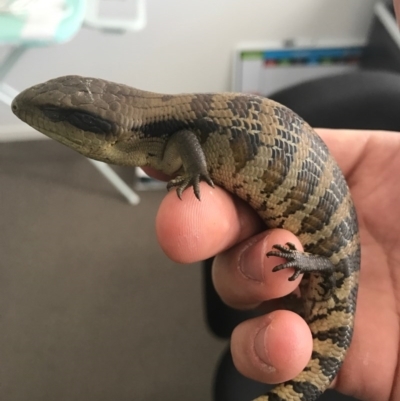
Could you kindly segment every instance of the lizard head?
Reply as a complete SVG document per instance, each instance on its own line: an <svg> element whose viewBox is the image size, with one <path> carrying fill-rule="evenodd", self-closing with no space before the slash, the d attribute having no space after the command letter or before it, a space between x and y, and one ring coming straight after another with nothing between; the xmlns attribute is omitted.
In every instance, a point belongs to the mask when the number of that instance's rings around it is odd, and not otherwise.
<svg viewBox="0 0 400 401"><path fill-rule="evenodd" d="M40 132L56 140L86 156L94 159L117 164L126 164L128 149L120 146L118 142L127 143L126 137L129 137L130 144L134 147L135 133L131 127L123 126L129 124L124 116L126 102L120 99L124 96L124 86L113 85L106 81L93 78L86 78L78 76L64 76L36 85L25 90L15 97L12 103L12 111L20 119ZM136 160L133 164L140 165L140 161Z"/></svg>

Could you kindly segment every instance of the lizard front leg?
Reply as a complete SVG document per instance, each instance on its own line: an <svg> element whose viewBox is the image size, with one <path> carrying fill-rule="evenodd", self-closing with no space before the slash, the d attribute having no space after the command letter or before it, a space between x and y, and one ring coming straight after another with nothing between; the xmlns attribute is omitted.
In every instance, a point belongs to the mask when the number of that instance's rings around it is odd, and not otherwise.
<svg viewBox="0 0 400 401"><path fill-rule="evenodd" d="M214 188L214 184L210 177L207 167L206 159L202 148L198 138L191 130L182 130L173 134L170 138L166 146L163 157L164 172L178 171L178 175L167 183L167 189L175 188L180 199L183 191L189 187L193 187L194 192L196 197L200 200L200 191L199 184L202 180L206 182Z"/></svg>

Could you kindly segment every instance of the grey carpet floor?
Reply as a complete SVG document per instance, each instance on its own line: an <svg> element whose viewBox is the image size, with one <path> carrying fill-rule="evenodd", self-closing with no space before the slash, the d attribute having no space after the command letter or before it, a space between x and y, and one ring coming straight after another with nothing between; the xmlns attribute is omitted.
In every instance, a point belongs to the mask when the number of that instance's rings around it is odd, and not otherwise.
<svg viewBox="0 0 400 401"><path fill-rule="evenodd" d="M83 157L52 141L0 144L0 400L9 401L145 401L210 400L214 370L225 344L210 335L205 323L200 265L182 266L171 262L162 252L156 242L154 224L157 208L163 196L163 191L141 193L142 201L139 206L130 206Z"/></svg>

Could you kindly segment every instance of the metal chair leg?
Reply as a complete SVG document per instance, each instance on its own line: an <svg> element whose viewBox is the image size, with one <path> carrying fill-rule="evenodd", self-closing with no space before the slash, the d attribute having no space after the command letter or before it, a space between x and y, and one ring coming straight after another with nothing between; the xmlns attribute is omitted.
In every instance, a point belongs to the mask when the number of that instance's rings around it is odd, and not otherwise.
<svg viewBox="0 0 400 401"><path fill-rule="evenodd" d="M137 205L140 201L140 197L118 176L111 167L104 163L90 159L88 160L95 168L99 170L102 175L127 199L129 203L133 205Z"/></svg>

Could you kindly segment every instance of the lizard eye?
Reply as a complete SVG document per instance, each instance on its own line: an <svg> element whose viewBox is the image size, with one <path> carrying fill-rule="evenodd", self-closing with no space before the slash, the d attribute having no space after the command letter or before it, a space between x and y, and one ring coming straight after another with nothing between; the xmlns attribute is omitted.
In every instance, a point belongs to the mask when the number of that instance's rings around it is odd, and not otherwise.
<svg viewBox="0 0 400 401"><path fill-rule="evenodd" d="M85 126L86 127L90 129L97 126L98 125L98 119L93 116L90 115L82 112L74 111L76 112L73 112L69 115L68 120L71 124L78 126L78 125L82 127L83 130Z"/></svg>
<svg viewBox="0 0 400 401"><path fill-rule="evenodd" d="M104 135L113 134L115 130L115 125L111 122L93 113L74 109L65 108L49 105L41 106L41 110L48 119L54 122L66 121L73 126L84 131L91 132Z"/></svg>
<svg viewBox="0 0 400 401"><path fill-rule="evenodd" d="M82 130L100 134L107 134L113 132L113 124L99 116L85 112L79 111L70 111L68 115L66 116L66 120L72 125Z"/></svg>
<svg viewBox="0 0 400 401"><path fill-rule="evenodd" d="M52 121L55 122L63 121L65 118L65 112L61 109L57 107L51 106L44 106L40 108L44 115Z"/></svg>

